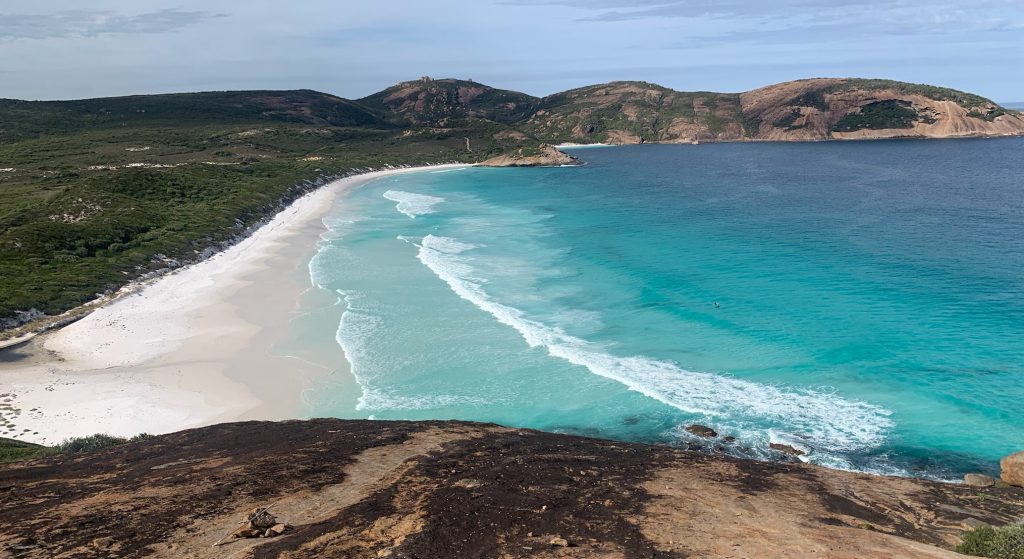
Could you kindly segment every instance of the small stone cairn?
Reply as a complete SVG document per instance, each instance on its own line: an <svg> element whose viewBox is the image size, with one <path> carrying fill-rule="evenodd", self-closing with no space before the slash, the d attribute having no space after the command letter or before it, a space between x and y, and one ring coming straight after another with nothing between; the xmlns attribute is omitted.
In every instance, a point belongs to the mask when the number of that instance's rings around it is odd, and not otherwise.
<svg viewBox="0 0 1024 559"><path fill-rule="evenodd" d="M264 507L258 507L243 518L243 526L232 533L231 537L236 538L245 538L274 537L283 534L289 527L285 524L278 522L277 518Z"/></svg>
<svg viewBox="0 0 1024 559"><path fill-rule="evenodd" d="M279 522L276 516L268 511L271 507L267 507L258 507L243 516L241 526L223 537L214 544L214 546L222 545L228 540L277 537L292 528L286 524Z"/></svg>

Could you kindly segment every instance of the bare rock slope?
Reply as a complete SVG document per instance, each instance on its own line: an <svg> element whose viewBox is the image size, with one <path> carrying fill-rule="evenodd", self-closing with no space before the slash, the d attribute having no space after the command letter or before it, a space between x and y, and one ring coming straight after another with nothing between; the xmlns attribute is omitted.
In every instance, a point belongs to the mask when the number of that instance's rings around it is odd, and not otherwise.
<svg viewBox="0 0 1024 559"><path fill-rule="evenodd" d="M1002 524L1024 515L1024 491L1006 488L977 488L833 471L805 465L752 462L655 446L624 443L458 422L399 422L316 420L277 423L251 422L220 425L163 436L79 457L22 463L0 468L0 556L20 558L104 557L253 558L390 557L398 558L477 557L679 558L698 557L948 558L964 527L984 522ZM238 526L242 514L268 504L273 514L292 528L276 538L237 540L215 548L211 545Z"/></svg>
<svg viewBox="0 0 1024 559"><path fill-rule="evenodd" d="M754 139L775 140L874 139L905 137L940 138L982 136L1019 135L1024 133L1024 119L1020 114L1004 109L982 97L950 89L882 80L840 79L809 79L779 84L744 93L740 96L744 117L759 124Z"/></svg>

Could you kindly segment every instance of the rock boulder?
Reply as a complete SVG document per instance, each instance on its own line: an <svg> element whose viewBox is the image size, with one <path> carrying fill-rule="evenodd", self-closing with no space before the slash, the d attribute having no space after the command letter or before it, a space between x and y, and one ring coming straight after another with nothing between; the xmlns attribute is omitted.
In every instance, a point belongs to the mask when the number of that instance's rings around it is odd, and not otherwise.
<svg viewBox="0 0 1024 559"><path fill-rule="evenodd" d="M1000 462L1001 470L1001 476L1002 481L1009 485L1019 487L1024 487L1024 450L1002 458Z"/></svg>
<svg viewBox="0 0 1024 559"><path fill-rule="evenodd" d="M969 473L964 476L964 485L971 487L990 487L995 486L996 480L990 476L976 473Z"/></svg>
<svg viewBox="0 0 1024 559"><path fill-rule="evenodd" d="M718 436L718 433L713 429L707 426L694 424L686 427L686 431L692 434L700 437L709 438L713 438Z"/></svg>

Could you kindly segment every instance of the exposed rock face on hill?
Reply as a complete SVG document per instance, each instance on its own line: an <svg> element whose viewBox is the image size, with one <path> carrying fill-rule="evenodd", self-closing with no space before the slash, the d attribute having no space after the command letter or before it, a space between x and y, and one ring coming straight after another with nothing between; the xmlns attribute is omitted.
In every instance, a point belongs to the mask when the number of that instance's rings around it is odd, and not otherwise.
<svg viewBox="0 0 1024 559"><path fill-rule="evenodd" d="M646 82L614 82L571 90L541 99L457 80L425 80L404 83L359 101L378 111L382 118L411 125L449 125L453 119L470 117L507 125L528 138L551 143L565 142L626 144L647 142L682 143L763 140L875 139L905 137L938 138L1024 134L1024 117L979 96L945 88L884 80L820 78L783 83L740 94L704 92L681 92Z"/></svg>
<svg viewBox="0 0 1024 559"><path fill-rule="evenodd" d="M523 128L546 141L569 141L602 142L622 144L646 142L689 142L697 139L725 141L742 139L744 135L738 95L701 92L697 93L684 93L646 82L613 82L608 84L586 87L545 97Z"/></svg>
<svg viewBox="0 0 1024 559"><path fill-rule="evenodd" d="M378 111L390 120L402 124L418 126L442 126L448 124L452 119L473 118L503 123L512 123L522 120L532 109L538 100L531 96L521 93L497 89L470 81L447 79L434 80L425 76L419 80L401 83L358 101L365 106Z"/></svg>
<svg viewBox="0 0 1024 559"><path fill-rule="evenodd" d="M577 165L581 163L578 159L559 150L553 146L543 143L537 150L520 149L509 154L497 156L482 162L479 166L492 167L531 167Z"/></svg>
<svg viewBox="0 0 1024 559"><path fill-rule="evenodd" d="M879 80L812 79L779 84L741 94L744 117L759 124L754 138L769 140L870 139L905 137L945 138L950 137L1014 135L1024 133L1024 118L981 97L948 89Z"/></svg>
<svg viewBox="0 0 1024 559"><path fill-rule="evenodd" d="M1003 524L1024 514L1024 491L1010 488L976 488L833 471L805 465L751 462L654 446L623 443L456 422L404 422L319 420L303 422L226 424L159 437L78 457L16 464L0 467L0 503L3 507L0 554L5 557L164 557L168 558L475 557L679 558L690 557L949 558L964 526L984 522ZM257 506L265 506L290 529L275 538L237 540L212 548Z"/></svg>

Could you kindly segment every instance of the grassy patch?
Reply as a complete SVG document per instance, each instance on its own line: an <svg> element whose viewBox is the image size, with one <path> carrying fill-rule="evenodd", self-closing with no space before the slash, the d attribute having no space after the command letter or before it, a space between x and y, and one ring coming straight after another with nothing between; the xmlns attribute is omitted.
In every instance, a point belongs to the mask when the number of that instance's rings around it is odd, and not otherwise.
<svg viewBox="0 0 1024 559"><path fill-rule="evenodd" d="M986 526L969 530L964 533L962 544L958 545L956 551L963 554L975 556L986 557L993 559L1024 559L1024 525L1019 524L995 528Z"/></svg>
<svg viewBox="0 0 1024 559"><path fill-rule="evenodd" d="M5 463L31 459L38 457L46 453L49 449L43 446L11 439L0 437L0 463Z"/></svg>
<svg viewBox="0 0 1024 559"><path fill-rule="evenodd" d="M148 439L153 436L145 433L128 438L101 434L67 439L61 443L51 447L0 437L0 463L6 463L58 455L70 455L93 452L130 443Z"/></svg>

